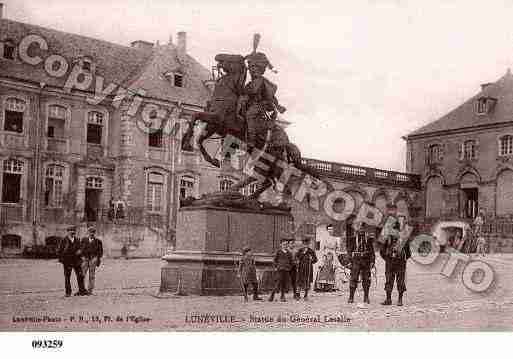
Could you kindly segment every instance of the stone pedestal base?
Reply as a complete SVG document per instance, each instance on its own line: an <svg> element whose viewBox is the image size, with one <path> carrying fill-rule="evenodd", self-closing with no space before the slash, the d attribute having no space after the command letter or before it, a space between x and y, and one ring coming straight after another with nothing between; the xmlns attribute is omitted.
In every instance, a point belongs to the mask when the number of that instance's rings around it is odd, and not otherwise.
<svg viewBox="0 0 513 359"><path fill-rule="evenodd" d="M237 275L238 261L240 258L240 253L214 253L196 252L176 251L164 257L167 263L162 269L161 276L161 292L174 292L186 294L203 295L230 295L242 293L242 283ZM259 280L259 288L260 292L270 291L273 285L273 258L270 256L255 256L255 260L257 265L257 276ZM248 291L252 293L251 285Z"/></svg>
<svg viewBox="0 0 513 359"><path fill-rule="evenodd" d="M161 277L161 292L179 292L185 294L208 295L225 295L242 293L242 287L238 272L238 266L243 246L249 246L252 250L256 264L260 290L263 292L271 289L273 284L273 256L280 244L280 239L287 236L289 226L292 219L289 211L269 209L251 209L229 208L206 205L183 207L178 214L176 238L176 249L162 258L168 263L162 268Z"/></svg>

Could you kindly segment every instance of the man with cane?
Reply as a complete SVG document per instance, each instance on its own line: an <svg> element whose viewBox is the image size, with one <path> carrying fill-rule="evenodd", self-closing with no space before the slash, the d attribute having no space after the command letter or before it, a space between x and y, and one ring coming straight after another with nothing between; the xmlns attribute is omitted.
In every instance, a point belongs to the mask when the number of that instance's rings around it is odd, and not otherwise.
<svg viewBox="0 0 513 359"><path fill-rule="evenodd" d="M303 247L296 252L297 273L298 297L300 296L299 292L302 288L305 292L304 297L304 301L308 300L308 294L310 286L313 281L313 264L317 262L317 258L315 252L309 247L310 239L305 237L302 241Z"/></svg>

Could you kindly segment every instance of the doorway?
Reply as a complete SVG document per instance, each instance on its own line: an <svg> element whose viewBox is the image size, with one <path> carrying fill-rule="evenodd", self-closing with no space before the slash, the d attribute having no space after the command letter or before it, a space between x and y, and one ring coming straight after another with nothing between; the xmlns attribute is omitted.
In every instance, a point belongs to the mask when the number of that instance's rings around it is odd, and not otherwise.
<svg viewBox="0 0 513 359"><path fill-rule="evenodd" d="M478 188L466 188L462 189L463 195L463 205L464 217L467 218L472 219L476 217L478 212Z"/></svg>
<svg viewBox="0 0 513 359"><path fill-rule="evenodd" d="M96 189L86 188L85 193L85 213L86 221L90 222L94 222L98 220L98 216L100 208L102 189Z"/></svg>

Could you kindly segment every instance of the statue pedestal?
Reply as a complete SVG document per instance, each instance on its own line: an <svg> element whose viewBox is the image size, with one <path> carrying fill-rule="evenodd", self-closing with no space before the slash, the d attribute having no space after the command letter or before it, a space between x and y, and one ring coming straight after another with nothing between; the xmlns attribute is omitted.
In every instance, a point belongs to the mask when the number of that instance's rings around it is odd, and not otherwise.
<svg viewBox="0 0 513 359"><path fill-rule="evenodd" d="M181 292L186 294L207 295L222 295L242 293L240 278L237 276L238 264L243 246L250 246L255 259L259 281L261 291L271 290L273 283L273 255L280 245L280 239L287 235L287 230L292 219L290 211L279 209L270 209L236 208L205 204L181 208L178 215L175 250L162 258L168 263L161 270L161 292Z"/></svg>

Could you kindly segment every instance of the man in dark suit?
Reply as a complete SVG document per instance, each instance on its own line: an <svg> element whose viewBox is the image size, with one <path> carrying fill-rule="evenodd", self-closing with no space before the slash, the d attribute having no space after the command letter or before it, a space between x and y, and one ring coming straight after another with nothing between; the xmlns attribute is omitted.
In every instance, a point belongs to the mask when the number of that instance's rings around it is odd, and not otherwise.
<svg viewBox="0 0 513 359"><path fill-rule="evenodd" d="M63 264L65 281L65 293L66 297L70 297L72 292L71 281L71 272L74 271L77 279L78 287L78 291L74 295L86 295L87 293L84 287L84 278L82 273L81 258L82 253L80 240L76 235L76 227L69 227L67 230L67 234L60 243L58 250L58 254L59 262Z"/></svg>
<svg viewBox="0 0 513 359"><path fill-rule="evenodd" d="M317 262L317 258L315 252L309 247L310 239L305 237L302 241L303 247L297 251L295 258L297 265L297 283L301 291L302 288L305 292L304 296L304 300L307 300L310 287L313 280L313 264ZM299 291L298 296L299 298Z"/></svg>
<svg viewBox="0 0 513 359"><path fill-rule="evenodd" d="M399 231L401 230L399 221L395 221L397 222L392 226L393 230L386 233L385 240L380 250L380 254L385 262L385 275L386 281L385 285L386 297L385 301L380 304L385 305L392 305L391 295L395 280L397 285L398 295L398 299L397 306L403 306L403 294L406 290L405 278L406 276L406 264L411 255L409 240L401 242L399 235Z"/></svg>
<svg viewBox="0 0 513 359"><path fill-rule="evenodd" d="M101 259L103 255L103 248L102 241L96 237L96 229L93 227L88 227L88 236L84 237L81 242L82 254L82 270L84 278L89 272L88 293L90 296L93 292L95 284L95 275L96 269L101 263Z"/></svg>
<svg viewBox="0 0 513 359"><path fill-rule="evenodd" d="M350 292L348 303L354 303L354 296L357 286L359 277L361 277L364 294L364 303L370 304L369 292L371 281L371 268L375 265L374 240L373 236L367 229L367 224L363 223L354 222L355 234L347 239L347 251L348 255L351 259Z"/></svg>
<svg viewBox="0 0 513 359"><path fill-rule="evenodd" d="M290 276L290 272L294 264L293 257L288 247L289 239L281 239L281 247L276 253L274 260L275 268L276 284L271 293L269 300L270 302L274 301L274 296L277 291L281 291L281 295L280 299L282 302L286 302L285 296L285 292L287 287L287 280Z"/></svg>

